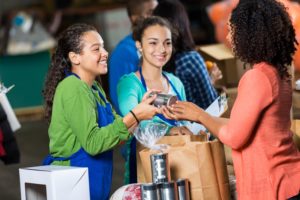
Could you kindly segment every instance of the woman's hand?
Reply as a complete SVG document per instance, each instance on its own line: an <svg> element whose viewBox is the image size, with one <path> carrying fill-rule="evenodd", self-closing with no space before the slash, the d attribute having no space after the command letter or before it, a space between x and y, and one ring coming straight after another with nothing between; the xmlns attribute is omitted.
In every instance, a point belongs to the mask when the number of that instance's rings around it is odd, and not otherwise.
<svg viewBox="0 0 300 200"><path fill-rule="evenodd" d="M199 120L199 116L202 115L206 114L205 111L196 105L190 102L178 101L170 107L162 107L162 114L166 117L170 119L181 120L185 120L201 123Z"/></svg>

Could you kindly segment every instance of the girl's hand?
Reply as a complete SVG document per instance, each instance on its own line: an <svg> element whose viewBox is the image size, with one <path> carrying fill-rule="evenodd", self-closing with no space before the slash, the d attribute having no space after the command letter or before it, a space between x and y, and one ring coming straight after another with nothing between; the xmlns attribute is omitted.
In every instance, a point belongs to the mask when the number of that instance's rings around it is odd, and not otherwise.
<svg viewBox="0 0 300 200"><path fill-rule="evenodd" d="M161 109L158 108L150 104L152 104L152 103L155 99L157 95L156 94L151 97L149 97L149 94L152 92L160 92L157 90L148 90L150 91L146 92L140 104L139 104L132 110L136 115L139 120L141 120L152 119L155 114L161 113Z"/></svg>
<svg viewBox="0 0 300 200"><path fill-rule="evenodd" d="M156 94L161 92L161 90L159 90L151 89L147 91L144 95L142 99L142 102L145 101L150 98L150 96L149 98L150 93L155 93ZM157 95L154 95L155 97L151 102L152 103L156 97ZM151 99L153 97L152 95Z"/></svg>

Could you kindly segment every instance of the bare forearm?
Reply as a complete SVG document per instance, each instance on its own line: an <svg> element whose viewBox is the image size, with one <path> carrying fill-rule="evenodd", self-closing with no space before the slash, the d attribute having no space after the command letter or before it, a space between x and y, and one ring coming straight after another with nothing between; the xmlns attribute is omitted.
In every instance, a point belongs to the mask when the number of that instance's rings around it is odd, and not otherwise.
<svg viewBox="0 0 300 200"><path fill-rule="evenodd" d="M204 125L209 131L211 133L217 137L218 137L219 132L221 128L222 127L228 123L228 119L226 118L221 118L212 116L207 113L204 112L200 114L198 118L198 123L200 123Z"/></svg>
<svg viewBox="0 0 300 200"><path fill-rule="evenodd" d="M128 129L129 130L133 130L138 124L138 123L134 116L129 112L128 114L123 117L123 121L126 126Z"/></svg>

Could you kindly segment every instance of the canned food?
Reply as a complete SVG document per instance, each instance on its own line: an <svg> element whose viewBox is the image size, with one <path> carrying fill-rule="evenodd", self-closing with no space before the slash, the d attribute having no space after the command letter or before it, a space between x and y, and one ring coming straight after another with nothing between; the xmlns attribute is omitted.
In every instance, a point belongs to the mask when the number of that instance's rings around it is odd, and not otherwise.
<svg viewBox="0 0 300 200"><path fill-rule="evenodd" d="M156 94L157 96L155 100L153 101L153 105L157 107L166 106L170 106L174 104L175 104L178 99L176 95L167 94L159 93L157 93L153 92L149 94L149 97L151 97Z"/></svg>
<svg viewBox="0 0 300 200"><path fill-rule="evenodd" d="M159 200L159 192L156 184L154 183L146 183L141 185L141 200Z"/></svg>
<svg viewBox="0 0 300 200"><path fill-rule="evenodd" d="M168 154L164 153L161 153L157 154L153 154L150 156L151 162L152 177L152 181L153 183L157 183L168 182L170 179L170 171L168 163Z"/></svg>
<svg viewBox="0 0 300 200"><path fill-rule="evenodd" d="M190 200L189 188L189 184L187 179L178 179L176 182L178 193L178 200Z"/></svg>
<svg viewBox="0 0 300 200"><path fill-rule="evenodd" d="M177 194L177 190L176 192L175 187L176 189L174 181L169 181L171 182L166 182L158 184L159 191L160 197L161 200L178 200Z"/></svg>

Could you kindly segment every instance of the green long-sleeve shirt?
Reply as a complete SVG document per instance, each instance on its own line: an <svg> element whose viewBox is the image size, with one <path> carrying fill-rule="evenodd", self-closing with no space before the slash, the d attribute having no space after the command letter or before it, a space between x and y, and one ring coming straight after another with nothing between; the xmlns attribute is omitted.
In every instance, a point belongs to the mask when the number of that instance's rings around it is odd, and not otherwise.
<svg viewBox="0 0 300 200"><path fill-rule="evenodd" d="M55 157L67 157L78 151L82 147L89 155L96 155L100 153L111 149L122 141L129 139L130 134L122 120L122 118L113 111L115 119L112 123L104 127L98 127L97 120L98 119L96 100L102 105L106 104L99 96L97 90L94 90L81 80L73 76L69 76L60 82L55 92L50 125L48 130L50 139L50 153ZM56 161L52 164L69 165L69 161ZM98 86L99 91L105 96L102 88Z"/></svg>

